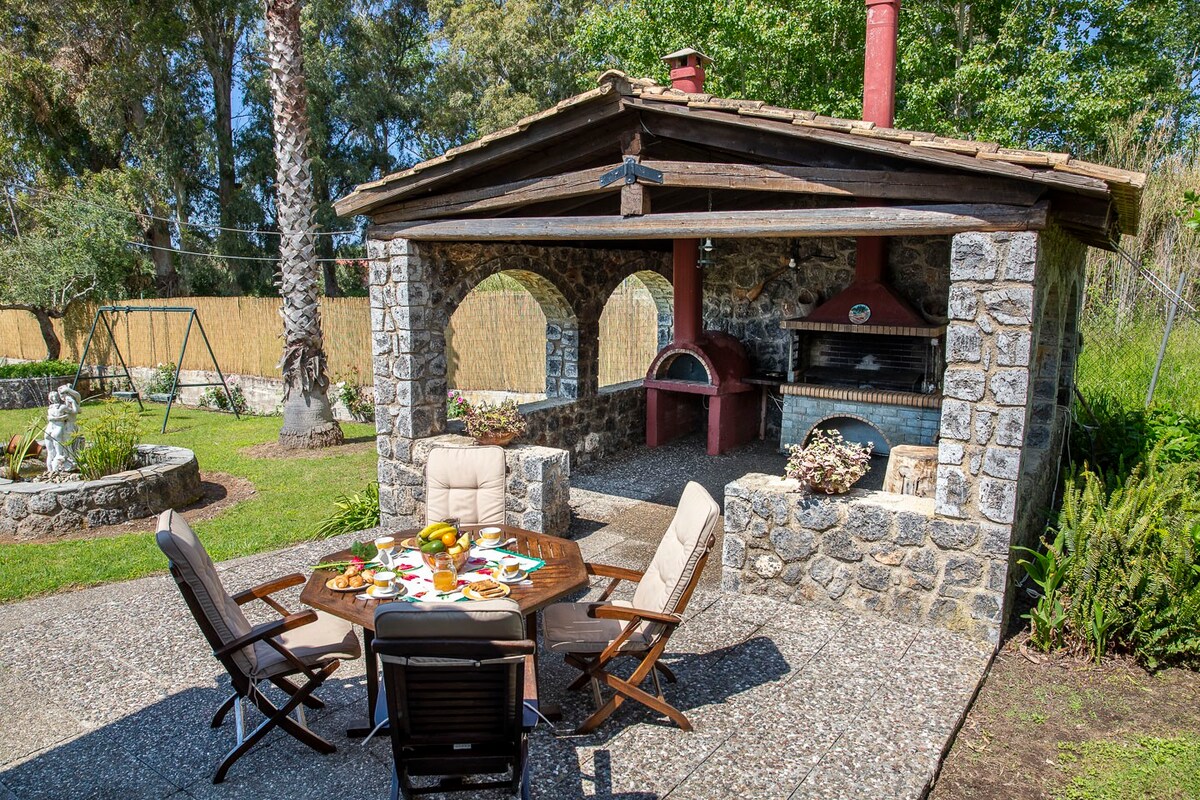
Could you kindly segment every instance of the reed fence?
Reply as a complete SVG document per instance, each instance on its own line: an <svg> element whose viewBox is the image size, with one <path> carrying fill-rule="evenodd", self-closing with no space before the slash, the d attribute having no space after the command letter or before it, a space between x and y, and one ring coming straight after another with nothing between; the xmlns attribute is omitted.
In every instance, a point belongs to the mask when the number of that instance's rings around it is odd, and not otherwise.
<svg viewBox="0 0 1200 800"><path fill-rule="evenodd" d="M453 316L446 337L449 386L460 389L537 393L545 390L545 316L530 293L507 289L471 292ZM187 297L165 301L158 299L120 301L120 305L138 306L169 305L195 307L221 367L226 373L278 378L281 324L278 299L251 297ZM601 385L642 377L656 350L656 309L648 292L631 282L616 290L601 320ZM326 298L322 302L322 319L331 377L352 379L356 369L366 383L371 375L370 308L366 297ZM114 335L128 365L149 367L177 361L187 322L187 314L111 314ZM45 347L34 317L22 311L4 311L0 313L0 358L38 360L45 357ZM79 305L63 320L55 320L64 360L79 360L95 311L95 305ZM194 329L182 368L212 370L212 361ZM87 361L94 364L116 363L106 335L97 335Z"/></svg>

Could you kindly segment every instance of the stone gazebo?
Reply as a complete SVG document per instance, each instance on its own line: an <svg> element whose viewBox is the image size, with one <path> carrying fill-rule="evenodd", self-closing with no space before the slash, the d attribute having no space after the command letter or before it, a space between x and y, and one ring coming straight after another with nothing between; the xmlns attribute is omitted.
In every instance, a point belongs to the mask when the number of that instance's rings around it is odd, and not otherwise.
<svg viewBox="0 0 1200 800"><path fill-rule="evenodd" d="M408 522L421 513L421 466L431 441L445 434L446 327L455 308L480 280L501 271L528 287L547 315L547 400L526 407L532 444L510 448L510 520L535 529L564 530L569 460L594 458L647 442L647 390L638 383L598 388L599 318L608 297L623 279L636 274L659 300L662 345L680 346L681 303L697 302L702 317L700 347L718 330L741 342L747 367L728 376L738 392L759 391L745 378L774 374L764 427L784 447L840 420L864 426L881 445L937 445L935 498L860 491L824 500L753 474L731 485L726 499L725 586L731 590L850 605L910 621L959 629L996 642L1015 571L1010 547L1034 539L1048 507L1070 402L1086 247L1111 248L1119 235L1136 231L1142 176L1079 161L1064 154L1023 151L692 92L609 71L596 88L431 160L358 188L336 204L339 215L367 215L381 508L385 525ZM714 390L695 375L662 375L650 383L680 392L667 409L649 409L673 431L699 427ZM712 259L701 266L681 243L712 237ZM865 369L901 382L882 388L843 380ZM795 310L801 288L822 301L807 317ZM758 433L744 422L746 403L729 423ZM676 330L668 329L673 284Z"/></svg>

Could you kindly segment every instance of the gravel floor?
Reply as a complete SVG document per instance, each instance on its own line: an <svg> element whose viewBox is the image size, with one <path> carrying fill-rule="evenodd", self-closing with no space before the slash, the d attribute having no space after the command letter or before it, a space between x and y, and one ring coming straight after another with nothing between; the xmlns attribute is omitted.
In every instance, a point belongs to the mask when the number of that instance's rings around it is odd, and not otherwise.
<svg viewBox="0 0 1200 800"><path fill-rule="evenodd" d="M713 586L718 564L712 563L665 658L680 678L665 691L696 727L688 734L629 702L595 734L577 737L540 725L530 743L533 795L542 798L920 798L987 665L987 653L957 635L826 608L784 605L759 598L722 594ZM236 765L220 787L209 783L212 768L233 742L231 724L214 731L206 724L228 685L169 578L158 576L0 606L0 798L285 798L386 797L390 781L390 744L375 740L365 747L342 734L366 712L362 661L346 664L322 692L329 708L308 716L311 727L337 744L337 753L321 757L283 734L275 733ZM642 569L650 559L685 479L696 478L720 498L724 483L748 471L780 472L783 457L757 445L711 461L684 442L582 471L573 478L574 536L588 559ZM219 564L223 580L232 592L308 565L319 555L346 544L335 539ZM562 705L564 732L583 720L591 709L588 693L564 691L573 676L560 657L545 654L539 664L542 698Z"/></svg>

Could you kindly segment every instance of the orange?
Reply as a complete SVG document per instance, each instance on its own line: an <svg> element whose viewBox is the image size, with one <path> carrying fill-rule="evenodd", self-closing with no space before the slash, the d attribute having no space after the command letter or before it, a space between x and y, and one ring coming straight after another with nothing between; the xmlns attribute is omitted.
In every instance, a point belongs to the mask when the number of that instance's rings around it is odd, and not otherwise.
<svg viewBox="0 0 1200 800"><path fill-rule="evenodd" d="M451 530L441 535L440 539L447 548L456 544L458 539L458 535L456 531Z"/></svg>

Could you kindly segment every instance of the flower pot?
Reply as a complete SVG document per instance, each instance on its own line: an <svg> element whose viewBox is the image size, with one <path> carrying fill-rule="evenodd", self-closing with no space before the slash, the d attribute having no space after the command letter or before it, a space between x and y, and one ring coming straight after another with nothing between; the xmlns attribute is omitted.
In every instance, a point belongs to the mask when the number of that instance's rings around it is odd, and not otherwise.
<svg viewBox="0 0 1200 800"><path fill-rule="evenodd" d="M852 485L843 488L829 485L825 483L817 482L809 482L809 488L815 493L830 495L839 494L843 494L849 491L852 487Z"/></svg>
<svg viewBox="0 0 1200 800"><path fill-rule="evenodd" d="M474 437L477 443L481 445L492 445L505 447L516 438L516 433L505 433L503 434L486 434Z"/></svg>

